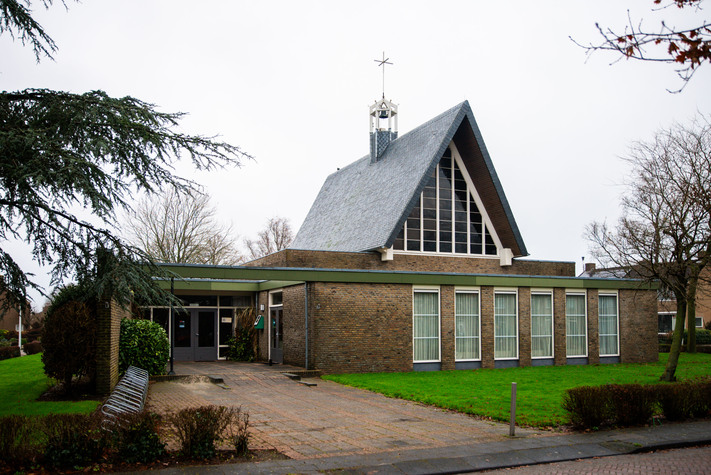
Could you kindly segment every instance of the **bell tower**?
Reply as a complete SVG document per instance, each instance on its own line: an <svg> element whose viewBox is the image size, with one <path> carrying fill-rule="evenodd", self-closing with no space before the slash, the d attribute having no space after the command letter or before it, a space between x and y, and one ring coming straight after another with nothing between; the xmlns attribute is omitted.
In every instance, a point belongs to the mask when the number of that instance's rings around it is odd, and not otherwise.
<svg viewBox="0 0 711 475"><path fill-rule="evenodd" d="M382 98L369 107L370 125L370 151L371 163L379 161L391 141L396 140L398 133L398 128L397 105L389 100L385 99L384 89L385 81L385 66L394 64L389 61L383 52L383 60L375 60L383 69L383 89Z"/></svg>

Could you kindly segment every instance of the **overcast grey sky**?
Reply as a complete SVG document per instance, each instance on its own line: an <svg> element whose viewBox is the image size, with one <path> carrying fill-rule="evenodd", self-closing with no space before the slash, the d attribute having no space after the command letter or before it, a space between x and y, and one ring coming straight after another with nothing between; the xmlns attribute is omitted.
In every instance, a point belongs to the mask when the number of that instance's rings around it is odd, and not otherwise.
<svg viewBox="0 0 711 475"><path fill-rule="evenodd" d="M711 113L711 69L703 67L681 94L666 92L681 86L671 65L616 60L613 54L597 53L586 61L586 53L569 39L569 35L583 43L600 41L594 22L622 30L629 14L655 30L661 17L680 27L711 16L711 5L705 1L706 12L680 12L675 8L652 13L652 0L522 1L283 1L86 0L82 3L54 4L48 11L34 3L34 15L59 46L54 62L45 59L38 65L30 49L4 35L0 37L0 89L48 88L79 93L99 88L114 96L130 95L158 105L164 111L188 113L181 126L187 133L216 134L256 157L241 168L198 174L181 165L178 171L199 181L211 195L221 217L245 237L253 237L269 217L279 215L290 219L295 230L300 226L327 175L368 153L368 106L381 95L382 76L374 60L385 53L394 64L386 72L385 95L399 105L399 129L401 134L464 100L469 101L532 259L579 261L589 252L581 233L591 220L615 221L626 168L621 159L633 140L649 140L658 128L690 120L696 113ZM14 248L21 263L30 261L25 250ZM40 268L38 281L47 283Z"/></svg>

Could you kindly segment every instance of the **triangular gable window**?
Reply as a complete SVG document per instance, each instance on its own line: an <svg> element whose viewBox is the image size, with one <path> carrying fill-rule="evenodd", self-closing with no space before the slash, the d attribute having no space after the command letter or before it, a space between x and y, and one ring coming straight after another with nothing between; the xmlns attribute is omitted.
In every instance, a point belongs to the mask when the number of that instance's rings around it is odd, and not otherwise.
<svg viewBox="0 0 711 475"><path fill-rule="evenodd" d="M478 207L471 189L449 147L445 152L422 192L418 202L407 219L393 245L393 250L420 252L427 252L466 255L497 255L497 247Z"/></svg>

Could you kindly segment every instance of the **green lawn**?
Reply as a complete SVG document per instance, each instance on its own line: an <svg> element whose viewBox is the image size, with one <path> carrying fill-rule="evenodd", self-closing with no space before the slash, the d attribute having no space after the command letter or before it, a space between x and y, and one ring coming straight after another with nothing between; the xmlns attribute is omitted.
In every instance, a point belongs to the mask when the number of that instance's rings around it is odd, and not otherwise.
<svg viewBox="0 0 711 475"><path fill-rule="evenodd" d="M611 383L659 383L659 377L663 372L669 354L660 354L659 362L652 364L630 364L530 367L503 369L489 369L430 372L384 373L327 375L322 378L340 383L381 393L387 396L420 402L444 408L503 421L509 421L511 382L517 382L517 424L539 427L555 426L569 422L566 413L560 406L565 389L586 385L601 385ZM679 380L711 375L711 354L690 354L682 353L676 375Z"/></svg>
<svg viewBox="0 0 711 475"><path fill-rule="evenodd" d="M99 405L98 401L59 402L41 401L36 401L37 397L47 390L52 384L51 379L44 374L41 354L8 359L0 361L0 417L13 414L20 415L42 415L54 413L87 413L92 411Z"/></svg>

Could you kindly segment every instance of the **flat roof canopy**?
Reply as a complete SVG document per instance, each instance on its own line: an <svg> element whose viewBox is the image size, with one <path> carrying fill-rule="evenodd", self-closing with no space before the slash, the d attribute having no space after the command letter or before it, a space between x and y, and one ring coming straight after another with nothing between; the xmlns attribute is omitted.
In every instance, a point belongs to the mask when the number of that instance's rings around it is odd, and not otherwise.
<svg viewBox="0 0 711 475"><path fill-rule="evenodd" d="M174 274L175 289L189 290L240 291L262 291L310 282L368 283L432 285L534 287L552 287L576 289L614 289L657 290L658 283L650 283L634 279L571 277L496 274L479 274L428 272L338 269L253 267L243 266L216 266L192 264L158 264L169 274ZM162 277L161 287L169 286L169 278Z"/></svg>

